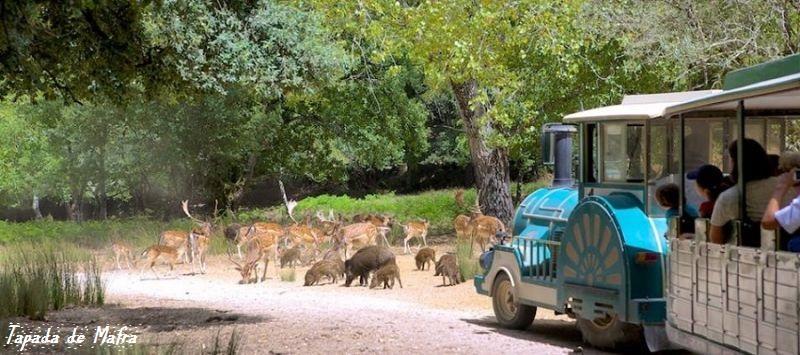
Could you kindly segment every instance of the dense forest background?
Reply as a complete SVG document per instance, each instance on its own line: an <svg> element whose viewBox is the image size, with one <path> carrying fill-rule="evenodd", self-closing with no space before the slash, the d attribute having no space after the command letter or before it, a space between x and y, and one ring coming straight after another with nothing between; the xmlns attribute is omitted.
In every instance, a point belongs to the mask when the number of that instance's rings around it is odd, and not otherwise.
<svg viewBox="0 0 800 355"><path fill-rule="evenodd" d="M46 217L79 220L139 215L165 219L179 213L177 201L186 200L229 211L279 203L278 179L285 182L291 199L327 192L358 196L388 190L400 193L452 186L477 186L486 212L508 220L512 209L512 181L532 181L545 171L539 159L539 127L570 112L618 102L623 94L718 88L725 72L800 51L800 0L721 0L595 1L591 0L447 1L326 0L134 1L26 1L0 2L0 198L0 219L23 220Z"/></svg>

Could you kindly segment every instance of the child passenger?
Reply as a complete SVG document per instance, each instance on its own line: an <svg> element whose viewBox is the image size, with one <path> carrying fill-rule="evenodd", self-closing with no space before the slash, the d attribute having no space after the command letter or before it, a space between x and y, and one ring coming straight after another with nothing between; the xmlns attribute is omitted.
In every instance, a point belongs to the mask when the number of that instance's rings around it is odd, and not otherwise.
<svg viewBox="0 0 800 355"><path fill-rule="evenodd" d="M679 216L680 198L680 190L677 184L669 183L660 186L656 189L655 196L656 200L661 207L666 210L665 217L668 218ZM687 205L685 209L686 214L691 217L697 217L698 215L697 211L692 207Z"/></svg>
<svg viewBox="0 0 800 355"><path fill-rule="evenodd" d="M724 176L720 169L713 165L703 165L687 174L687 179L695 181L695 187L699 195L706 200L699 205L699 216L702 218L710 218L712 214L716 200L721 193L729 187L724 181Z"/></svg>

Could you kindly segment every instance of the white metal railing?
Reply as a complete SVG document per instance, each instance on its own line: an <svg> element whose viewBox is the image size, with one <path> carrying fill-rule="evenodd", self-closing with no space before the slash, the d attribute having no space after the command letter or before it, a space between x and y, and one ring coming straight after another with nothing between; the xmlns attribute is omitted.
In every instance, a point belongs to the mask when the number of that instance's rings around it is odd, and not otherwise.
<svg viewBox="0 0 800 355"><path fill-rule="evenodd" d="M697 240L683 240L671 237L667 280L668 320L673 326L683 331L729 347L753 354L800 354L800 254L729 245L720 245Z"/></svg>
<svg viewBox="0 0 800 355"><path fill-rule="evenodd" d="M538 281L549 282L553 282L556 277L557 258L560 242L556 241L517 236L513 237L513 245L516 245L521 254L523 264L521 268L524 277Z"/></svg>

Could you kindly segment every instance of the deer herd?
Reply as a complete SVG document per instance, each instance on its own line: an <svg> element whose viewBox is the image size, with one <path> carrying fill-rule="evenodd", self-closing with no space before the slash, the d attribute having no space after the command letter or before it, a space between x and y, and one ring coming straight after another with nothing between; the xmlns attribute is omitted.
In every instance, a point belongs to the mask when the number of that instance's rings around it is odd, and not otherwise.
<svg viewBox="0 0 800 355"><path fill-rule="evenodd" d="M357 214L347 220L340 214L318 212L313 216L308 212L301 221L294 220L293 211L297 204L293 201L285 201L291 223L285 226L275 222L258 221L247 224L233 223L222 228L227 245L227 257L241 277L239 283L245 284L265 281L270 260L276 268L280 259L281 267L297 263L313 265L306 276L306 284L316 284L322 276L331 278L333 282L347 273L348 286L351 278L350 271L345 265L358 258L359 251L371 252L369 247L383 245L382 253L392 253L391 265L377 265L373 271L376 278L372 284L382 283L387 287L393 286L395 277L399 283L399 275L387 235L396 224L403 229L403 252L408 255L411 251L410 243L416 238L418 243L417 268L422 270L427 262L436 262L437 275L449 276L452 284L457 283L457 267L453 265L454 255L443 255L440 261L435 261L435 253L428 246L427 240L430 224L427 220L410 220L400 224L392 216L375 214ZM181 201L182 212L195 224L188 230L168 230L160 233L157 243L146 248L139 256L146 260L139 272L140 278L148 268L159 279L155 265L167 265L172 273L178 263L191 265L192 274L207 272L206 256L218 222L216 207L212 219L200 220L190 213L188 201ZM469 215L458 215L453 221L456 238L462 242L477 243L483 252L498 232L505 232L505 225L497 218L483 214L477 200ZM114 242L111 247L117 269L121 269L123 262L130 270L133 248L125 242ZM456 204L463 208L463 190L457 190L455 196ZM324 246L329 249L323 253Z"/></svg>

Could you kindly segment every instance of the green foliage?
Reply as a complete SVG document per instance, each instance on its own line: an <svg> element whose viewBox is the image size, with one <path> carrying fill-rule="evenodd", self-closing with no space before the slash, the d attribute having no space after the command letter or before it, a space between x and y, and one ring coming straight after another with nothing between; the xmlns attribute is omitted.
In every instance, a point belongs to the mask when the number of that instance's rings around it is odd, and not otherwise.
<svg viewBox="0 0 800 355"><path fill-rule="evenodd" d="M648 66L664 81L667 88L677 90L717 88L721 86L722 78L729 71L800 51L800 4L796 1L773 0L755 1L727 1L723 0L701 1L686 0L656 1L630 0L617 4L593 0L587 2L584 13L584 28L600 36L618 39L624 45L619 49L630 57L628 67Z"/></svg>
<svg viewBox="0 0 800 355"><path fill-rule="evenodd" d="M102 305L105 300L105 290L98 261L91 255L67 244L55 243L24 243L3 250L0 254L0 319L17 316L24 316L36 320L43 320L47 311L60 309L70 306L87 306Z"/></svg>
<svg viewBox="0 0 800 355"><path fill-rule="evenodd" d="M296 279L296 269L292 267L293 268L281 269L279 270L279 274L281 282L294 282Z"/></svg>

